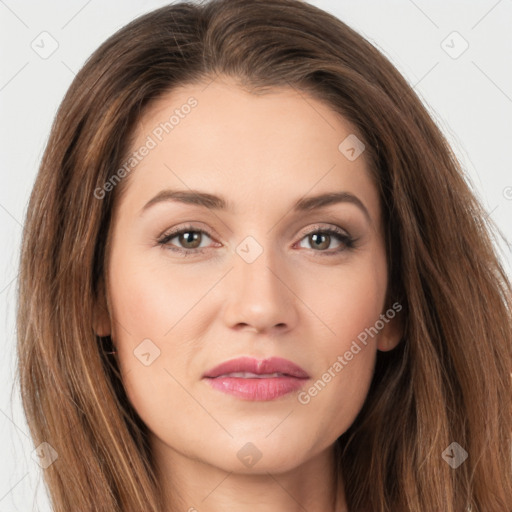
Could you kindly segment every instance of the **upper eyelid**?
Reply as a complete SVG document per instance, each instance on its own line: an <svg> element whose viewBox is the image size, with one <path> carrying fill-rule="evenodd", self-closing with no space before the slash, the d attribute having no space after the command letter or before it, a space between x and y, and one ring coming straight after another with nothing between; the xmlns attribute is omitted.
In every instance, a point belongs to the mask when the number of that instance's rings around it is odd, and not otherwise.
<svg viewBox="0 0 512 512"><path fill-rule="evenodd" d="M353 237L346 229L330 224L314 223L312 227L306 228L306 231L302 231L299 240L300 240L312 233L331 230L340 236L344 234L349 238ZM213 240L217 237L208 230L208 229L195 226L185 226L169 232L165 232L160 236L158 238L158 242L166 239L170 240L182 233L189 231L200 232L206 235ZM196 248L196 250L207 249L205 248Z"/></svg>
<svg viewBox="0 0 512 512"><path fill-rule="evenodd" d="M191 231L204 233L211 238L215 237L210 231L204 228L183 226L184 227L173 230L168 231L164 231L158 238L159 240L164 239L170 237L174 237L184 232Z"/></svg>
<svg viewBox="0 0 512 512"><path fill-rule="evenodd" d="M210 236L212 231L207 228L200 227L196 226L188 226L186 225L180 228L170 230L166 230L158 237L161 238L173 234L179 234L179 233L187 230L192 231L202 232ZM305 229L304 233L308 233L315 230L326 229L324 230L333 229L338 229L344 231L348 233L348 231L344 228L337 226L332 223L314 223L311 227Z"/></svg>

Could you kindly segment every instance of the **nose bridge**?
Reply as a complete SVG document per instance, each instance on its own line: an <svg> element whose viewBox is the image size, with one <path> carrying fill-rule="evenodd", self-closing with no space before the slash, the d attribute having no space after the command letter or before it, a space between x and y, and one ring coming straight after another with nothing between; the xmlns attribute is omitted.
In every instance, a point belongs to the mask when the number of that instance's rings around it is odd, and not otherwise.
<svg viewBox="0 0 512 512"><path fill-rule="evenodd" d="M285 284L290 278L278 253L270 246L268 237L262 244L253 237L247 236L236 248L234 256L234 267L230 275L230 298L226 307L226 320L231 326L244 325L250 326L258 330L267 330L277 327L282 329L286 326L290 327L295 321L295 307L292 293L289 288L290 284Z"/></svg>

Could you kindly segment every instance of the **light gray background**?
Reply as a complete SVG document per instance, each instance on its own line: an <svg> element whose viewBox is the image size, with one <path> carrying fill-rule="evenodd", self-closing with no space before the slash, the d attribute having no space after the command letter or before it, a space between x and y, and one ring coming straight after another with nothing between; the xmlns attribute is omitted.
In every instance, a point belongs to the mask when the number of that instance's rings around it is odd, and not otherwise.
<svg viewBox="0 0 512 512"><path fill-rule="evenodd" d="M42 469L32 460L32 446L15 387L11 398L15 368L15 297L19 245L26 205L56 110L73 78L86 59L102 42L119 28L139 15L168 3L156 0L115 2L111 0L36 1L0 0L0 142L1 156L0 217L0 297L3 350L0 364L0 512L39 510L50 510L41 478ZM311 3L336 15L368 39L383 52L414 87L448 138L465 167L483 203L508 240L512 240L512 157L510 150L512 139L512 0L449 1L403 0L385 1L316 0ZM58 42L58 49L45 60L30 45L49 48L50 40L41 41L43 30ZM510 275L512 266L509 248L501 242L504 263ZM463 50L464 40L470 45L458 58L451 58Z"/></svg>

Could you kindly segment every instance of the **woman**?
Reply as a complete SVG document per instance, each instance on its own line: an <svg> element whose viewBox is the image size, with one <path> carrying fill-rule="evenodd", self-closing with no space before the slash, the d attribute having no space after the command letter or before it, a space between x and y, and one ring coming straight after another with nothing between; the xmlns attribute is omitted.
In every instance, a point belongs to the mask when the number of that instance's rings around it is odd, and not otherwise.
<svg viewBox="0 0 512 512"><path fill-rule="evenodd" d="M91 57L72 84L58 112L28 207L21 259L18 324L19 373L24 407L36 447L43 444L44 474L55 511L278 510L500 512L512 509L510 374L512 366L511 288L492 244L492 225L467 185L459 163L413 90L383 55L344 23L315 7L296 0L215 0L201 4L177 3L142 16L109 38Z"/></svg>

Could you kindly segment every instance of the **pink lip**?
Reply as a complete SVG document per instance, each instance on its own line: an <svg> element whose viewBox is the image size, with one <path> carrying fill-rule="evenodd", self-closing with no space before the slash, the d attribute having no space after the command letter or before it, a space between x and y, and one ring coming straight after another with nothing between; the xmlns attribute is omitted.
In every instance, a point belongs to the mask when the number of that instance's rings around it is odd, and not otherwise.
<svg viewBox="0 0 512 512"><path fill-rule="evenodd" d="M296 390L304 385L305 381L309 379L309 375L300 367L288 360L280 358L273 358L262 360L246 357L240 357L223 363L206 372L203 376L213 388L246 400L258 400L263 401L272 400ZM249 372L257 375L279 373L283 375L273 377L257 378L225 375L236 372Z"/></svg>

